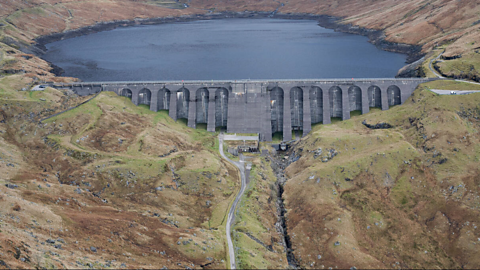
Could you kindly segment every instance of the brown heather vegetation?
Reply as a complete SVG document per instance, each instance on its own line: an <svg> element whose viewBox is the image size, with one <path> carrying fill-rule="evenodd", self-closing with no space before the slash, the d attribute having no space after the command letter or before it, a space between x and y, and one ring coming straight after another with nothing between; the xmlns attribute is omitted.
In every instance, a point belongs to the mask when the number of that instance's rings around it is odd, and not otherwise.
<svg viewBox="0 0 480 270"><path fill-rule="evenodd" d="M39 123L46 109L58 103L69 107L82 100L74 95L49 88L45 93L38 92L31 96L27 92L7 91L26 96L3 100L0 109L5 118L1 124L0 181L0 262L3 268L81 268L86 267L119 268L123 266L130 268L157 268L161 267L176 268L182 265L197 269L202 265L218 268L225 268L225 214L239 183L238 175L233 166L220 159L215 144L215 135L202 130L191 130L181 123L175 123L165 112L153 113L147 108L134 106L131 102L112 93L103 93L76 109ZM70 102L38 102L36 94L47 96L49 91L53 100L55 93L71 96ZM156 152L142 151L142 147L155 147ZM152 142L166 132L159 143ZM175 146L177 151L169 152Z"/></svg>
<svg viewBox="0 0 480 270"><path fill-rule="evenodd" d="M479 62L479 4L474 0L451 1L339 0L311 1L234 0L230 1L202 0L189 2L190 8L182 9L182 2L162 0L31 0L27 1L1 0L0 8L0 269L21 268L225 268L227 264L225 233L225 214L239 186L239 177L234 167L219 158L216 136L200 128L193 131L180 121L176 123L164 112L154 113L142 106L136 107L128 100L110 93L103 93L76 109L41 122L43 118L81 103L87 99L70 92L48 88L42 92L20 91L36 81L71 81L75 78L55 77L49 64L32 54L22 52L39 36L87 27L101 22L205 14L209 12L278 11L285 14L323 14L341 17L343 23L384 31L386 40L422 46L429 60L445 49L444 60L435 64L442 73L454 77L478 78ZM303 268L435 268L480 268L480 222L478 213L480 205L479 95L459 96L435 96L426 88L465 89L464 84L441 81L422 86L405 104L386 111L373 110L369 114L324 126L316 126L310 134L298 142L290 156L301 155L300 159L286 168L287 181L283 194L287 211L287 228L297 262ZM251 157L253 166L250 184L239 206L233 234L240 266L250 268L286 268L287 262L281 236L277 230L277 189L269 158ZM312 156L317 149L335 148L340 154L326 164ZM371 130L360 124L364 120L370 123L387 122L396 127L388 130Z"/></svg>
<svg viewBox="0 0 480 270"><path fill-rule="evenodd" d="M297 144L295 149L302 157L286 169L289 179L285 187L285 198L288 215L287 223L295 255L301 266L307 268L349 268L353 266L360 268L478 268L480 264L480 195L480 173L478 165L480 161L480 95L462 96L437 96L421 86L406 103L386 111L376 110L366 115L354 117L350 120L326 126L318 126ZM335 148L340 154L325 164L314 158L314 151L319 149ZM371 130L360 124L365 120L372 123L387 122L395 126L393 129Z"/></svg>

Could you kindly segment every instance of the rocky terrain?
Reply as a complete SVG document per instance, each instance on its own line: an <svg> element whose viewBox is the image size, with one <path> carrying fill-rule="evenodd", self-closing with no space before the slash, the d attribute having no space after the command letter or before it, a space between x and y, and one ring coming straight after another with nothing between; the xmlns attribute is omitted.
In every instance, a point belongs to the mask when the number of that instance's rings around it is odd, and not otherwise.
<svg viewBox="0 0 480 270"><path fill-rule="evenodd" d="M3 0L0 6L0 268L225 268L228 264L225 235L226 213L240 185L239 176L234 167L219 157L216 136L201 125L195 130L187 128L183 121L174 122L165 112L154 113L144 106L135 107L128 99L109 93L81 98L70 91L49 88L40 92L25 91L41 81L71 81L76 79L57 76L58 70L40 58L43 47L35 41L78 35L124 25L227 16L256 16L310 17L315 15L321 25L370 37L371 42L382 48L410 53L412 60L426 54L410 74L434 76L428 69L429 61L443 53L433 66L441 73L451 77L478 80L479 7L475 1L395 1L297 0L293 1L241 0L228 1L106 0L102 1L38 0L25 1ZM316 126L287 153L251 155L247 158L253 165L247 190L239 205L233 231L238 266L244 268L351 268L479 268L480 185L479 160L480 96L435 96L428 88L456 90L478 89L477 85L438 81L422 85L405 104L387 111L376 110L344 122Z"/></svg>

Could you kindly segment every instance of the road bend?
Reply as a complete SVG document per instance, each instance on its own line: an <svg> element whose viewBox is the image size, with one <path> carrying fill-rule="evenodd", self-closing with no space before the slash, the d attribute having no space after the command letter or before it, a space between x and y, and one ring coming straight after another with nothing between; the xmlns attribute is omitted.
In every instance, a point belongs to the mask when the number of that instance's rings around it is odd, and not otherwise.
<svg viewBox="0 0 480 270"><path fill-rule="evenodd" d="M446 51L444 50L443 52L439 54L436 58L430 60L429 67L429 69L433 72L436 77L441 78L445 78L445 77L438 73L433 67L433 62L437 61L443 54ZM480 85L480 83L468 81L467 80L455 79L454 80L454 81L466 83L478 85Z"/></svg>
<svg viewBox="0 0 480 270"><path fill-rule="evenodd" d="M235 211L236 207L242 196L245 191L247 182L244 163L243 155L240 155L240 161L236 162L230 159L224 154L223 147L223 134L219 134L219 151L221 156L236 167L237 167L240 172L241 178L241 188L234 201L228 213L226 228L226 234L228 245L229 254L230 262L230 269L236 269L235 256L235 252L232 239L231 238L231 226L234 221L235 215Z"/></svg>
<svg viewBox="0 0 480 270"><path fill-rule="evenodd" d="M444 78L443 76L436 72L436 71L433 67L433 62L436 61L442 56L445 51L445 50L439 54L436 58L430 60L429 66L429 70L430 68L431 72L433 72L436 77L440 78Z"/></svg>

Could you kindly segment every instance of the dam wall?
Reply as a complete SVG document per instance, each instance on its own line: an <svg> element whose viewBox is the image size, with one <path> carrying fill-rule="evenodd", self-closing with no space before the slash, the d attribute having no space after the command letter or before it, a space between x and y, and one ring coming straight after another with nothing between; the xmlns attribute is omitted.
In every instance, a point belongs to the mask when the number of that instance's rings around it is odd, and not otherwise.
<svg viewBox="0 0 480 270"><path fill-rule="evenodd" d="M102 91L112 91L118 95L130 98L135 105L145 104L153 111L168 110L170 117L175 120L183 118L187 120L189 127L196 128L197 124L207 124L207 130L213 132L219 127L225 127L228 133L259 133L261 141L271 141L274 133L279 132L283 133L283 140L288 141L292 139L292 131L303 131L304 136L309 133L313 124L319 123L330 124L332 118L344 120L350 119L350 113L357 110L362 114L368 113L370 109L376 107L386 110L393 106L403 104L419 84L435 79L419 78L421 79L366 79L294 80L188 81L130 82L108 82L57 84L52 86L58 88L69 88L79 95L88 95Z"/></svg>

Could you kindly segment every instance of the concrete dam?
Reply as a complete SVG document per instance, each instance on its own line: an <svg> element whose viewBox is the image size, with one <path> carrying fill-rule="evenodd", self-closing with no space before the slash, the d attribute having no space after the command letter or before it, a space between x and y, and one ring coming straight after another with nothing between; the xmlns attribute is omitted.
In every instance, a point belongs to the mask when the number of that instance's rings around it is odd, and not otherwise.
<svg viewBox="0 0 480 270"><path fill-rule="evenodd" d="M282 132L284 141L292 140L292 131L301 130L304 135L310 133L312 124L318 123L331 124L331 118L350 119L350 112L359 111L363 114L368 113L371 107L376 107L386 110L393 106L403 104L419 84L436 79L405 79L352 79L308 80L271 80L209 81L108 82L56 84L52 87L61 88L69 88L79 95L88 95L104 91L113 91L118 95L130 98L135 105L146 104L152 111L169 110L169 116L175 120L183 118L188 120L188 127L195 128L198 123L207 124L207 130L214 132L217 127L225 127L228 133L259 133L261 141L271 141L274 132Z"/></svg>

